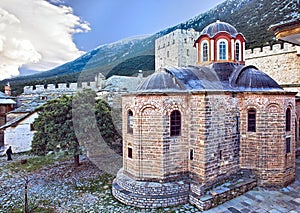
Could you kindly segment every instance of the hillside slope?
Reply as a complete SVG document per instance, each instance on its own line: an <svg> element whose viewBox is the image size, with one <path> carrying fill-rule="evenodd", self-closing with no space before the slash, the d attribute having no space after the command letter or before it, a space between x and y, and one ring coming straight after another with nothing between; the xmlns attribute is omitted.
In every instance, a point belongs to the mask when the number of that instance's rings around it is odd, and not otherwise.
<svg viewBox="0 0 300 213"><path fill-rule="evenodd" d="M62 80L67 81L77 79L77 81L85 81L92 80L97 73L100 72L106 75L115 67L119 64L129 59L135 60L134 57L138 60L137 56L148 55L154 55L154 43L156 38L169 33L176 29L186 29L193 28L200 32L204 27L218 19L229 23L236 27L238 31L243 33L247 40L246 48L252 48L274 43L273 35L267 30L270 25L295 18L300 16L299 9L297 9L297 0L227 0L220 4L216 7L185 22L161 31L153 35L126 39L109 44L100 46L83 55L75 60L67 63L48 71L32 75L10 79L11 84L18 84L27 85L32 83L32 80L45 83L50 82L58 82ZM143 68L151 70L154 65L148 64ZM118 74L122 74L122 72L126 72L126 66L123 66L124 70L118 70ZM7 81L2 81L2 85Z"/></svg>

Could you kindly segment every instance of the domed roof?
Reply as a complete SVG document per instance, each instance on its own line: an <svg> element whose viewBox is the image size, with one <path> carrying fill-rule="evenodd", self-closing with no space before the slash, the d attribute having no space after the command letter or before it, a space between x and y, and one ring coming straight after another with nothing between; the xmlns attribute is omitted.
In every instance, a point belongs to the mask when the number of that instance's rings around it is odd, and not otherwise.
<svg viewBox="0 0 300 213"><path fill-rule="evenodd" d="M232 79L231 86L243 91L256 91L277 90L282 90L282 88L277 84L278 83L265 73L257 69L256 67L252 66L246 66L241 69L236 71Z"/></svg>
<svg viewBox="0 0 300 213"><path fill-rule="evenodd" d="M180 82L165 69L163 68L149 76L138 86L137 91L152 91L150 92L165 91L183 90L185 89L184 85Z"/></svg>
<svg viewBox="0 0 300 213"><path fill-rule="evenodd" d="M246 66L235 63L228 62L226 63L215 63L209 66L199 66L177 67L162 68L146 78L137 88L137 92L153 93L178 92L201 91L241 91L239 92L248 91L282 91L282 88L269 76L253 66Z"/></svg>
<svg viewBox="0 0 300 213"><path fill-rule="evenodd" d="M238 33L236 29L231 25L225 22L222 22L218 20L216 22L212 23L204 28L200 34L201 35L209 35L210 37L214 37L217 33L222 32L226 32L230 34L231 36L235 37Z"/></svg>

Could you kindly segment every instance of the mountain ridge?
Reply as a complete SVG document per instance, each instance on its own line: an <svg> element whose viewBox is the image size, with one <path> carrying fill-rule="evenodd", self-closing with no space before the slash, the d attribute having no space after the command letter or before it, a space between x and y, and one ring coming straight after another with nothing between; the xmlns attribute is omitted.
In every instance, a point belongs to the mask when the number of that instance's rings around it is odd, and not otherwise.
<svg viewBox="0 0 300 213"><path fill-rule="evenodd" d="M29 85L33 80L44 84L50 82L60 81L67 82L71 79L79 81L88 81L94 79L94 76L99 72L103 73L105 76L118 65L138 56L149 55L154 55L154 49L155 39L159 37L167 34L177 29L188 29L192 28L200 32L204 27L218 19L231 24L236 27L239 32L243 33L247 41L246 46L249 48L259 47L276 43L272 34L267 30L270 25L295 18L300 17L297 5L297 0L238 0L228 0L221 3L215 7L188 20L148 36L135 36L132 38L126 38L112 43L101 45L72 61L59 66L51 70L36 74L22 77L16 77L9 80L11 84L18 83L24 85ZM147 60L149 64L144 65L149 70L154 70L154 64L151 60ZM119 69L118 74L122 73ZM59 76L65 76L63 79ZM124 68L129 66L123 66Z"/></svg>

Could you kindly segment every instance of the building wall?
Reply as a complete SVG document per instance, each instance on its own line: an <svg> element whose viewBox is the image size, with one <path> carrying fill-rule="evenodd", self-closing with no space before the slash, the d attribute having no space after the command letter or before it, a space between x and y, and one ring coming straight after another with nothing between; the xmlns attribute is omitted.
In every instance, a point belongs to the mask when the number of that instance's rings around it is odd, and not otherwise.
<svg viewBox="0 0 300 213"><path fill-rule="evenodd" d="M4 140L5 146L12 146L13 152L15 153L27 151L31 150L31 144L33 139L34 131L31 131L31 125L38 116L38 113L34 113L22 121L15 127L9 127L4 130Z"/></svg>
<svg viewBox="0 0 300 213"><path fill-rule="evenodd" d="M190 147L194 152L194 159L190 161L190 170L192 179L208 186L225 178L239 170L239 140L237 128L237 117L238 113L237 102L234 97L233 99L231 94L220 93L206 94L201 94L193 95L189 103L191 107Z"/></svg>
<svg viewBox="0 0 300 213"><path fill-rule="evenodd" d="M123 129L127 130L127 113L129 109L133 111L134 119L133 135L123 130L124 171L136 179L141 180L166 180L172 178L183 177L188 172L193 181L200 183L206 188L224 180L241 169L249 169L254 171L260 179L259 185L284 186L292 182L295 177L294 153L295 147L295 122L292 122L291 132L285 132L285 113L288 106L292 111L292 121L295 121L295 102L294 93L241 93L236 94L221 92L200 93L195 94L169 95L155 94L151 95L127 96L123 97ZM182 132L180 137L170 137L169 122L170 113L176 109L182 113ZM254 108L256 112L256 132L248 132L247 127L248 109ZM291 153L286 153L286 137L291 137ZM132 159L128 158L128 147L132 147L133 153ZM190 157L193 151L193 158Z"/></svg>
<svg viewBox="0 0 300 213"><path fill-rule="evenodd" d="M147 180L152 179L159 180L174 179L187 172L188 156L188 123L189 119L185 119L190 115L187 112L186 97L175 95L164 96L166 95L148 95L146 96L125 96L122 101L123 107L123 160L124 171L136 179L143 180ZM170 137L169 122L170 113L177 108L182 114L182 131L181 136L174 137ZM132 110L134 118L133 134L127 133L127 113L129 109ZM128 158L128 147L131 147L133 151L132 159Z"/></svg>
<svg viewBox="0 0 300 213"><path fill-rule="evenodd" d="M268 46L262 48L256 48L252 50L246 50L246 65L253 65L266 73L271 77L278 83L281 85L292 84L300 84L300 55L299 57L300 51L300 47L291 45L293 44L284 43L283 47L279 44L273 45L272 48ZM300 87L298 85L298 90Z"/></svg>
<svg viewBox="0 0 300 213"><path fill-rule="evenodd" d="M291 183L295 178L295 156L294 151L295 147L294 128L294 121L292 123L291 132L285 132L285 115L287 107L290 107L292 111L292 122L295 119L295 100L292 95L256 93L243 93L238 95L240 102L241 137L240 146L240 162L241 168L251 169L256 172L259 181L259 185L268 186L285 186ZM248 110L252 108L256 110L256 132L248 132L247 127ZM291 136L291 152L286 154L286 138Z"/></svg>
<svg viewBox="0 0 300 213"><path fill-rule="evenodd" d="M195 40L199 37L200 33L193 30L186 30L178 29L166 35L159 38L155 41L155 71L162 67L167 66L179 66L179 67L191 65L195 65L197 60L197 51L194 45Z"/></svg>

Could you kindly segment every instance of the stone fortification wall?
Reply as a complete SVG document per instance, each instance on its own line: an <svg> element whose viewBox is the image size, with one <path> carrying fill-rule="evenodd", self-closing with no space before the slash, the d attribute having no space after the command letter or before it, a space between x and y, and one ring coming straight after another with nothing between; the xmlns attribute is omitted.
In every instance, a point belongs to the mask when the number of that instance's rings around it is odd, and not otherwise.
<svg viewBox="0 0 300 213"><path fill-rule="evenodd" d="M166 35L159 38L155 41L155 68L156 70L162 67L167 66L182 66L195 65L197 60L197 50L193 47L195 40L199 37L200 33L193 30L194 29L188 30L178 29Z"/></svg>
<svg viewBox="0 0 300 213"><path fill-rule="evenodd" d="M78 91L78 90L87 89L97 90L103 88L105 84L105 78L102 73L98 73L95 77L95 81L91 82L82 82L81 84L77 83L62 83L54 84L40 85L26 86L25 85L23 94L26 95L34 94L53 93L74 93Z"/></svg>
<svg viewBox="0 0 300 213"><path fill-rule="evenodd" d="M270 76L277 82L285 87L285 85L289 85L294 84L294 86L300 88L300 47L287 43L282 44L278 44L271 46L266 46L262 48L258 48L246 50L246 65L254 65L259 69L266 73Z"/></svg>
<svg viewBox="0 0 300 213"><path fill-rule="evenodd" d="M25 86L24 89L24 94L31 94L50 93L64 93L75 92L82 89L91 89L95 90L97 89L96 84L96 82L82 82L81 86L76 83L69 83L71 84L63 83L54 85L54 84L43 85Z"/></svg>

